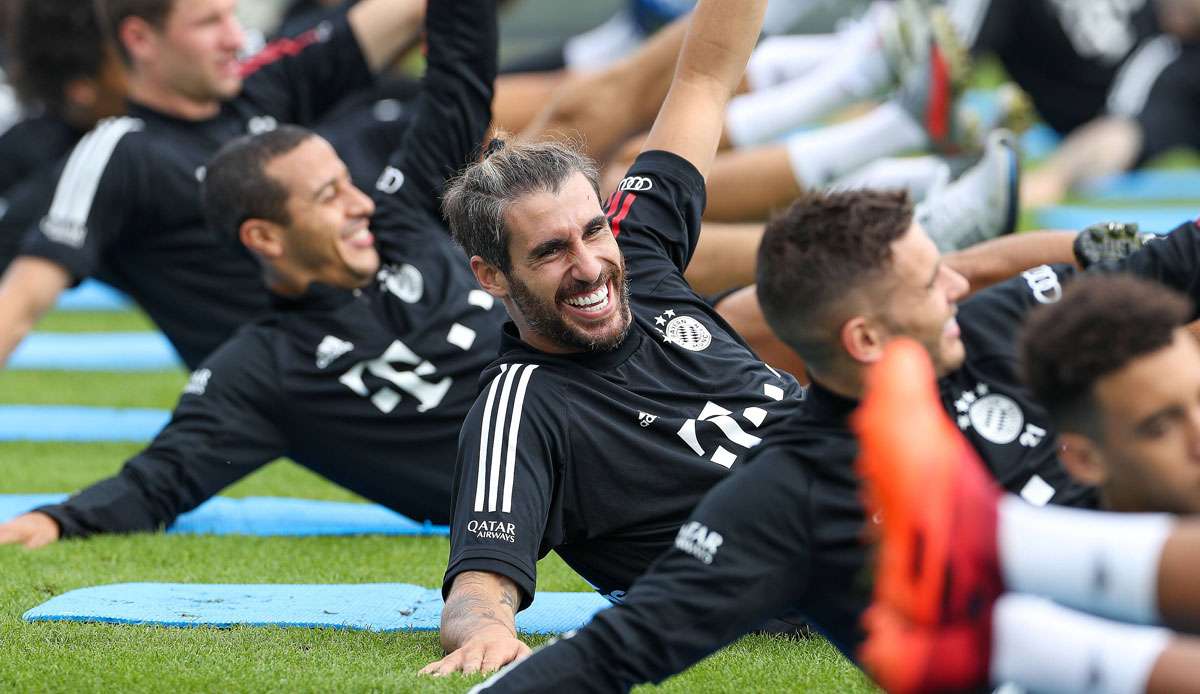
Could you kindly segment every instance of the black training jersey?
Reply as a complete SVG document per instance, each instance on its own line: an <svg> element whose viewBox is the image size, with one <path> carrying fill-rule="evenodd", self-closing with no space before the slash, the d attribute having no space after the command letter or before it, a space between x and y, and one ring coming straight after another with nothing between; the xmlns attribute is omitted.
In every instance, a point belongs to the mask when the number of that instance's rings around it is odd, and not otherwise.
<svg viewBox="0 0 1200 694"><path fill-rule="evenodd" d="M239 136L269 130L281 123L311 124L348 93L370 84L372 77L348 22L325 24L283 46L270 47L245 66L249 73L239 97L223 104L219 115L204 121L182 120L133 103L128 116L104 121L82 139L63 166L49 210L24 243L23 253L47 258L63 266L77 280L102 271L106 279L132 296L169 338L187 364L193 368L237 328L264 313L268 307L257 264L248 254L233 250L206 229L199 189L205 165L222 145Z"/></svg>
<svg viewBox="0 0 1200 694"><path fill-rule="evenodd" d="M868 557L862 541L864 514L853 464L858 448L847 419L857 404L814 384L801 408L773 433L770 442L754 451L752 465L721 482L708 493L679 530L672 545L631 588L622 605L602 612L572 637L542 649L510 671L486 684L484 690L506 692L622 692L641 682L660 682L772 618L784 615L804 616L847 654L864 637L858 620L869 601L870 585L864 573Z"/></svg>
<svg viewBox="0 0 1200 694"><path fill-rule="evenodd" d="M54 165L72 149L83 134L58 117L43 114L22 120L0 135L0 208L0 273L4 270L19 251L22 239L30 227L39 219L49 205L55 184Z"/></svg>
<svg viewBox="0 0 1200 694"><path fill-rule="evenodd" d="M1041 116L1057 131L1067 133L1105 112L1110 93L1126 60L1144 41L1159 33L1152 0L986 0L982 2L951 0L951 11L962 14L961 20L974 51L994 54L1000 59L1009 75L1028 93Z"/></svg>
<svg viewBox="0 0 1200 694"><path fill-rule="evenodd" d="M699 498L773 432L800 403L804 394L794 378L765 366L682 277L699 234L704 198L704 179L690 163L668 152L649 152L640 156L607 205L610 223L625 258L630 287L633 322L626 339L612 352L548 355L520 342L511 324L506 326L501 359L484 373L482 391L463 427L456 474L451 553L443 591L461 571L482 570L507 576L523 589L522 608L534 598L536 560L552 549L602 593L617 598L668 544Z"/></svg>
<svg viewBox="0 0 1200 694"><path fill-rule="evenodd" d="M781 615L806 617L851 659L865 635L859 621L870 600L868 548L861 542L866 519L853 466L858 447L847 423L856 402L839 397L814 383L803 406L769 442L753 452L753 465L712 489L681 528L674 543L632 587L621 606L602 612L574 636L541 650L483 688L495 692L623 691L638 683L662 681L771 618ZM1014 384L1010 353L1017 325L1030 307L1059 301L1063 286L1079 273L1069 266L1043 267L984 291L962 305L959 316L969 359L962 369L938 381L944 405L1004 487L1031 500L1090 505L1090 496L1071 483L1048 492L1049 482L1029 484L1034 475L1058 478L1050 469L1054 449L1020 442L1022 435L1052 442L1057 434L1042 425L1044 414ZM1200 298L1200 228L1189 222L1120 263L1094 268L1097 272L1130 271Z"/></svg>
<svg viewBox="0 0 1200 694"><path fill-rule="evenodd" d="M497 356L504 308L478 288L463 252L449 238L437 206L447 176L467 163L488 129L496 63L495 0L459 0L431 3L427 19L429 50L425 89L415 103L412 130L376 190L378 209L372 224L384 264L374 283L353 292L316 284L297 299L275 298L273 315L241 329L194 372L169 423L147 449L127 463L119 475L91 487L63 504L42 509L58 520L65 536L159 528L261 465L284 455L357 493L417 519L448 522L454 459L460 425L476 398L479 374Z"/></svg>

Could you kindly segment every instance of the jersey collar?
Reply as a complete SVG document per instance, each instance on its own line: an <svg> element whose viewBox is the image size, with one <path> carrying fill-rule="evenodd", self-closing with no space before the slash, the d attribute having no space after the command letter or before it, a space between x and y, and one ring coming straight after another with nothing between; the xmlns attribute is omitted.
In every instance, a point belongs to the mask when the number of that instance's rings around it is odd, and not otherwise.
<svg viewBox="0 0 1200 694"><path fill-rule="evenodd" d="M271 304L277 310L286 312L316 310L331 310L339 308L351 302L361 295L363 290L348 290L321 283L314 282L310 284L305 293L299 296L291 297L270 293Z"/></svg>
<svg viewBox="0 0 1200 694"><path fill-rule="evenodd" d="M612 350L601 352L583 352L563 354L552 354L536 349L521 340L517 328L511 320L503 325L501 344L502 361L521 360L528 361L529 355L536 355L543 360L561 360L592 369L601 370L612 368L626 361L641 345L643 337L636 324L632 325L626 337L618 347Z"/></svg>

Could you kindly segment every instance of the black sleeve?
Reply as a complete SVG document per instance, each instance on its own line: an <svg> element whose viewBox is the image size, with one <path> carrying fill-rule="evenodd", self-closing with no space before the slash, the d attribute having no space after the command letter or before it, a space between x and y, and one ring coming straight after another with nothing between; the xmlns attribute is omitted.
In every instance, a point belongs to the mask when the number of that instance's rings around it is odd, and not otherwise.
<svg viewBox="0 0 1200 694"><path fill-rule="evenodd" d="M486 386L464 423L460 435L451 513L450 557L443 585L443 596L449 595L455 576L465 571L483 571L503 575L515 582L523 593L520 610L530 605L536 589L536 561L546 552L543 548L549 516L559 508L560 472L568 456L566 402L554 384L536 365L510 364Z"/></svg>
<svg viewBox="0 0 1200 694"><path fill-rule="evenodd" d="M98 270L103 251L121 236L137 200L135 182L139 160L127 136L141 129L143 123L133 118L116 118L102 122L79 142L69 156L57 169L52 197L48 208L23 239L20 254L41 257L63 266L77 283Z"/></svg>
<svg viewBox="0 0 1200 694"><path fill-rule="evenodd" d="M652 291L665 275L671 273L682 275L690 261L698 240L706 198L704 178L691 163L675 154L663 151L652 151L640 154L606 204L606 215L627 262L627 272L634 290Z"/></svg>
<svg viewBox="0 0 1200 694"><path fill-rule="evenodd" d="M589 625L570 637L544 648L482 688L497 692L619 692L644 682L661 682L771 619L789 612L802 599L810 574L811 541L805 514L810 493L807 479L797 464L767 449L749 466L723 481L707 494L680 530L674 544L634 583L622 604L599 613Z"/></svg>
<svg viewBox="0 0 1200 694"><path fill-rule="evenodd" d="M150 531L165 527L230 484L285 453L284 440L267 414L277 411L283 401L275 384L264 343L257 340L235 338L207 360L191 377L169 423L146 449L126 463L118 475L94 484L63 503L38 509L57 520L64 538L89 536L96 533Z"/></svg>
<svg viewBox="0 0 1200 694"><path fill-rule="evenodd" d="M1200 44L1190 44L1182 47L1180 55L1160 73L1152 86L1146 102L1137 117L1142 134L1142 148L1138 158L1139 165L1156 156L1176 147L1200 148L1200 132L1195 125L1200 122Z"/></svg>
<svg viewBox="0 0 1200 694"><path fill-rule="evenodd" d="M1166 235L1150 238L1140 250L1120 262L1096 264L1088 271L1100 272L1122 270L1156 281L1191 297L1194 302L1200 303L1200 229L1195 222L1185 222Z"/></svg>
<svg viewBox="0 0 1200 694"><path fill-rule="evenodd" d="M1015 277L981 291L963 303L961 317L964 324L963 338L973 362L982 363L990 357L1000 357L1006 364L1011 364L1016 354L1017 333L1029 312L1039 305L1057 303L1061 298L1064 287L1078 272L1073 266L1062 264L1037 266L1028 270Z"/></svg>
<svg viewBox="0 0 1200 694"><path fill-rule="evenodd" d="M446 180L465 166L478 148L492 120L491 105L497 68L497 40L496 0L432 0L426 21L428 53L426 74L414 106L413 119L400 147L391 155L389 164L376 185L377 210L372 224L386 244L388 230L413 227L412 209L423 210L436 219L441 219L439 204Z"/></svg>
<svg viewBox="0 0 1200 694"><path fill-rule="evenodd" d="M241 97L282 123L311 125L348 95L372 84L374 78L347 18L343 13L294 38L281 38L271 42L242 67L246 75Z"/></svg>

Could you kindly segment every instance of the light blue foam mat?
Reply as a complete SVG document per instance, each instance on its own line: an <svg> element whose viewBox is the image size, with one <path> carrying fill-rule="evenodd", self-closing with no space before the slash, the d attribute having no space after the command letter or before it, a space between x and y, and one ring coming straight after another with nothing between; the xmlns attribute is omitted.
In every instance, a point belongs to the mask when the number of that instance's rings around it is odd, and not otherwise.
<svg viewBox="0 0 1200 694"><path fill-rule="evenodd" d="M1086 183L1080 187L1079 194L1088 198L1112 200L1146 201L1183 200L1200 198L1200 169L1181 169L1179 170L1147 170L1135 171L1120 175L1100 178Z"/></svg>
<svg viewBox="0 0 1200 694"><path fill-rule="evenodd" d="M416 521L377 504L372 504L272 497L251 497L241 498L215 497L179 517L166 532L186 534L237 535L302 537L310 536L390 535L395 536L445 536L449 534L448 526ZM0 495L0 522L41 506L60 502L68 497L64 494Z"/></svg>
<svg viewBox="0 0 1200 694"><path fill-rule="evenodd" d="M132 301L120 291L102 282L88 279L78 286L63 293L57 302L56 309L63 311L114 311L125 310L133 306Z"/></svg>
<svg viewBox="0 0 1200 694"><path fill-rule="evenodd" d="M0 441L60 441L83 442L146 442L153 438L169 420L170 413L162 409L112 408L81 406L23 405L0 405Z"/></svg>
<svg viewBox="0 0 1200 694"><path fill-rule="evenodd" d="M408 584L391 583L344 585L240 585L128 583L79 589L60 595L24 613L25 621L70 621L177 627L230 627L234 626L328 628L374 631L437 631L443 603L439 590ZM534 634L560 633L585 626L597 612L610 604L596 593L565 593L539 592L531 606L516 616L517 630Z"/></svg>
<svg viewBox="0 0 1200 694"><path fill-rule="evenodd" d="M34 333L29 335L13 353L7 368L20 369L118 371L153 371L182 368L181 363L174 349L162 334L155 332L131 332L127 333Z"/></svg>
<svg viewBox="0 0 1200 694"><path fill-rule="evenodd" d="M1108 221L1129 222L1137 222L1143 231L1166 233L1183 223L1195 219L1200 211L1200 205L1193 206L1114 207L1072 206L1057 206L1034 210L1035 222L1039 228L1048 229L1078 230L1095 223Z"/></svg>

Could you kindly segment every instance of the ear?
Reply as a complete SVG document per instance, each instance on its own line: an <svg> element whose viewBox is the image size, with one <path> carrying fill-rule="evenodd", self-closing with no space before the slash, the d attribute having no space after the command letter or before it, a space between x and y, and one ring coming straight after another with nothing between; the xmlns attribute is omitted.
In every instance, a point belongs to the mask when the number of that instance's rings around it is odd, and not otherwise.
<svg viewBox="0 0 1200 694"><path fill-rule="evenodd" d="M1059 458L1067 472L1077 481L1083 484L1093 486L1101 486L1107 481L1108 475L1107 466L1099 449L1091 439L1081 434L1073 433L1059 433Z"/></svg>
<svg viewBox="0 0 1200 694"><path fill-rule="evenodd" d="M473 256L470 260L470 266L480 287L493 297L504 300L509 297L509 282L502 271L479 256Z"/></svg>
<svg viewBox="0 0 1200 694"><path fill-rule="evenodd" d="M284 253L284 245L283 241L284 229L277 223L262 219L252 218L243 222L239 229L239 237L242 243L251 251L262 258L270 260L280 258Z"/></svg>
<svg viewBox="0 0 1200 694"><path fill-rule="evenodd" d="M122 21L117 32L117 38L135 63L149 59L156 53L159 31L152 25L140 17L132 16Z"/></svg>
<svg viewBox="0 0 1200 694"><path fill-rule="evenodd" d="M872 321L863 316L855 316L843 324L839 332L839 340L844 351L855 361L862 364L872 364L882 359L886 342L885 335L876 327Z"/></svg>

